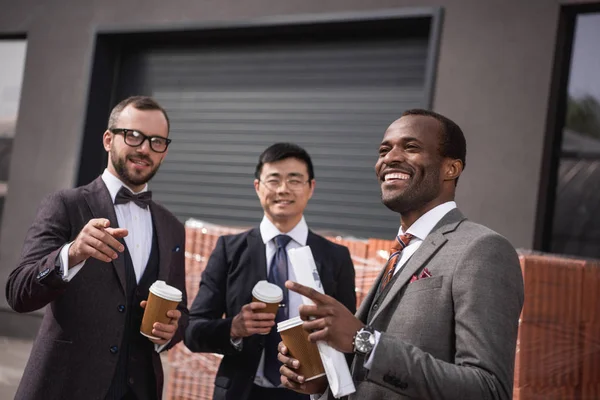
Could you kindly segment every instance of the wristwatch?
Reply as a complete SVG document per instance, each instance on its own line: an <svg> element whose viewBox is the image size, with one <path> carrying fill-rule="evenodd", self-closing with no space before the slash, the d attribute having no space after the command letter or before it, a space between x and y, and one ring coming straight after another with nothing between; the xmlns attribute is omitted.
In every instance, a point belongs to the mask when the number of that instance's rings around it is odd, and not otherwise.
<svg viewBox="0 0 600 400"><path fill-rule="evenodd" d="M372 351L375 344L375 337L374 330L371 326L366 326L358 330L353 339L354 352L361 355L367 355Z"/></svg>

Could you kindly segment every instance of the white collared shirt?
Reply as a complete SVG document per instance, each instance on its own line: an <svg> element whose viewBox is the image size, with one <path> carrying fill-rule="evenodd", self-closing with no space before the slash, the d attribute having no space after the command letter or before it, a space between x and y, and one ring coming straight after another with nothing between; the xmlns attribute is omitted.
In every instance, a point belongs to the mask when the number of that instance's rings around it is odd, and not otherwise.
<svg viewBox="0 0 600 400"><path fill-rule="evenodd" d="M435 207L424 214L407 229L406 233L412 234L413 236L408 246L402 251L401 256L394 270L394 275L399 272L409 259L417 250L431 231L448 212L457 207L455 201L449 201ZM401 226L400 226L398 233L400 237L405 234Z"/></svg>
<svg viewBox="0 0 600 400"><path fill-rule="evenodd" d="M130 254L136 277L136 281L139 282L145 270L150 254L152 244L153 230L151 213L149 207L145 209L138 206L133 202L124 204L114 205L117 221L120 228L124 228L128 230L128 234L124 239ZM63 270L63 279L69 281L79 272L85 263L84 261L69 269L68 264L68 252L73 241L61 249L60 258ZM117 194L122 186L133 192L130 188L125 185L121 180L105 169L102 175L102 179L106 186L110 194L113 205ZM148 190L148 184L138 193L144 192Z"/></svg>
<svg viewBox="0 0 600 400"><path fill-rule="evenodd" d="M408 246L402 251L401 256L394 270L394 275L399 272L410 258L417 250L431 231L440 221L446 214L457 207L455 201L449 201L435 207L424 214L407 229L406 233L414 235ZM364 364L365 368L370 369L372 365L375 352L381 333L375 330L375 344L368 358ZM403 227L399 227L398 235L404 235Z"/></svg>
<svg viewBox="0 0 600 400"><path fill-rule="evenodd" d="M308 227L304 218L290 231L286 233L281 233L268 218L264 216L259 227L262 240L265 245L266 255L266 271L268 276L273 258L277 250L274 238L280 234L284 234L292 238L286 247L286 251L290 249L302 247L306 245L308 234ZM302 303L302 296L292 291L288 291L288 300L289 304L288 313L288 318L293 318L299 316L299 308ZM264 375L264 349L256 373L254 383L260 386L272 388L273 386L269 380ZM288 280L296 281L295 275L293 270L288 263Z"/></svg>

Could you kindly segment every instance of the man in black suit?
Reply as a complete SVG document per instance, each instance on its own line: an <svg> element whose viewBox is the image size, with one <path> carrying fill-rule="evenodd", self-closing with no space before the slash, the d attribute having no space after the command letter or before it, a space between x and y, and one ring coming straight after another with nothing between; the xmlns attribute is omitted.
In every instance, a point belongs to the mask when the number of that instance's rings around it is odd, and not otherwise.
<svg viewBox="0 0 600 400"><path fill-rule="evenodd" d="M283 287L286 278L294 280L294 274L286 260L284 268L276 268L277 260L286 257L286 250L307 245L311 248L325 292L352 310L356 309L355 278L353 265L347 248L333 243L309 230L303 216L304 210L315 189L315 182L312 162L307 152L296 144L278 143L266 149L259 158L255 173L254 187L265 213L260 227L235 235L224 236L219 239L203 274L198 294L190 310L190 323L185 335L185 344L193 352L216 352L224 355L216 377L213 399L247 400L252 399L269 400L308 399L308 396L280 388L279 363L277 359L277 345L280 338L276 331L276 322L297 316L302 297L284 289L284 307L280 307L277 315L260 312L265 303L252 303L252 290L257 281L268 280Z"/></svg>
<svg viewBox="0 0 600 400"><path fill-rule="evenodd" d="M101 176L86 186L60 191L49 196L42 202L36 218L27 235L18 267L11 274L5 287L8 304L17 312L30 312L48 305L16 396L17 400L58 399L137 400L160 399L162 394L163 375L159 352L170 348L182 339L188 317L185 292L184 246L185 238L184 227L169 211L152 201L147 183L157 171L166 154L169 143L169 121L165 110L150 97L135 96L124 100L113 109L103 139L103 145L109 156L107 168ZM162 280L182 291L183 299L177 310L169 311L170 324L156 323L152 332L155 340L140 335L140 325L150 286L155 280Z"/></svg>

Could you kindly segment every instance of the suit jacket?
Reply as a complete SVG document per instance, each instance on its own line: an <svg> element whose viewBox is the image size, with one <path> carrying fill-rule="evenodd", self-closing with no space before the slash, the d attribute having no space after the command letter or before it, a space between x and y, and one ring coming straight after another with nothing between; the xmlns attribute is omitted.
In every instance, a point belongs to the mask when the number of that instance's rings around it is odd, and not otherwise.
<svg viewBox="0 0 600 400"><path fill-rule="evenodd" d="M263 349L265 337L261 335L253 335L244 339L242 351L237 350L230 344L230 332L233 317L237 315L243 306L252 300L252 289L258 281L267 279L266 252L259 229L257 228L239 234L220 237L203 273L198 294L194 301L190 310L190 325L186 331L185 344L193 352L213 352L226 355L221 362L215 381L214 400L226 399L243 400L248 398ZM355 277L354 268L347 248L333 243L309 231L307 245L311 248L325 292L337 299L351 310L356 310Z"/></svg>
<svg viewBox="0 0 600 400"><path fill-rule="evenodd" d="M114 346L119 346L122 341L125 324L125 272L124 253L120 253L117 259L109 263L89 258L83 268L67 283L56 273L57 258L63 245L73 240L91 218L108 218L112 227L118 227L116 215L108 190L100 177L88 185L57 192L47 197L42 203L26 237L19 266L11 273L6 286L6 294L9 305L17 312L30 312L48 305L15 399L104 399L113 378L118 358ZM178 308L182 313L177 332L166 348L170 348L182 339L188 319L186 304L184 256L185 233L183 225L165 208L153 202L150 207L157 237L159 253L159 267L158 278L181 290L184 296ZM163 374L159 354L153 351L152 360L156 381L157 398L162 396Z"/></svg>
<svg viewBox="0 0 600 400"><path fill-rule="evenodd" d="M485 227L467 220L456 208L449 212L433 229L415 253L397 274L387 295L380 300L378 307L374 305L381 274L358 310L357 317L382 333L374 354L371 370L364 369L364 357L355 356L352 371L357 391L348 397L353 400L408 399L464 400L511 399L515 353L519 317L523 303L523 281L517 254L511 245L505 238ZM432 276L410 282L414 275L420 276L425 267Z"/></svg>

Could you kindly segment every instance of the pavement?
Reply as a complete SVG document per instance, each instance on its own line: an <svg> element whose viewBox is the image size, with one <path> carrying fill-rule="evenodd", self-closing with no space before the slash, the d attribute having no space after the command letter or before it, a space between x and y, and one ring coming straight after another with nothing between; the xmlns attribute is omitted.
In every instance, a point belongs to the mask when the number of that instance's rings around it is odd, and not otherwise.
<svg viewBox="0 0 600 400"><path fill-rule="evenodd" d="M24 340L0 336L0 400L13 400L21 378L31 350L33 342L30 340ZM168 377L168 370L169 366L165 351L161 355L163 363L165 378ZM168 386L165 383L165 388Z"/></svg>
<svg viewBox="0 0 600 400"><path fill-rule="evenodd" d="M32 347L32 341L4 337L0 337L0 400L13 400L15 394Z"/></svg>

